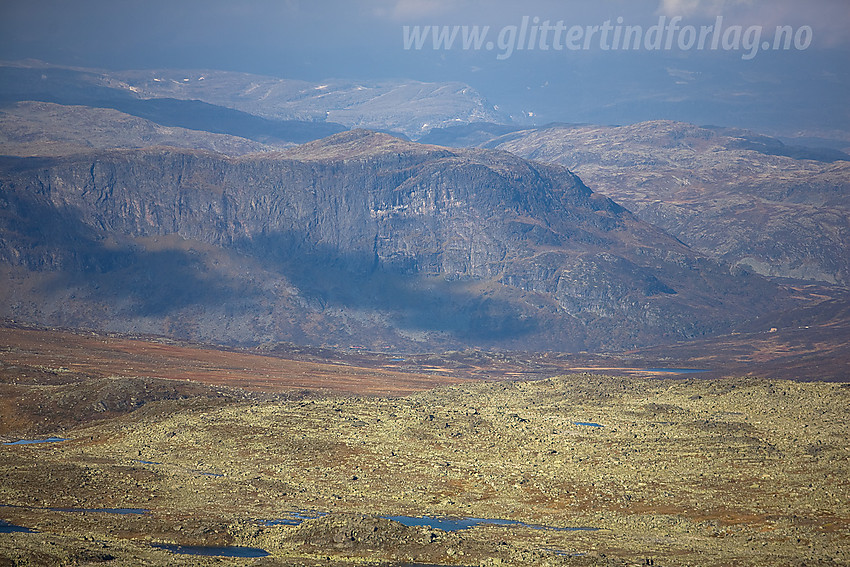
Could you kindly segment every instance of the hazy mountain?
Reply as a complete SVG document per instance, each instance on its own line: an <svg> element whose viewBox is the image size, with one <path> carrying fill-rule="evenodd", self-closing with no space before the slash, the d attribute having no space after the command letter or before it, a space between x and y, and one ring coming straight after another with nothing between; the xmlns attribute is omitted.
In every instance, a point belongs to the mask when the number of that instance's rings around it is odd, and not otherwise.
<svg viewBox="0 0 850 567"><path fill-rule="evenodd" d="M242 73L208 70L146 70L114 72L103 75L103 84L116 89L125 89L145 98L171 98L183 100L199 100L271 119L299 120L336 122L347 126L399 132L415 139L433 128L472 122L498 122L507 119L486 102L482 95L467 85L459 82L434 83L406 80L380 81L356 81L331 79L318 83Z"/></svg>
<svg viewBox="0 0 850 567"><path fill-rule="evenodd" d="M390 131L416 139L434 128L477 122L502 122L509 119L497 110L476 90L461 82L425 82L410 80L359 81L331 79L316 83L243 73L213 70L172 70L113 71L55 66L33 61L0 64L0 103L31 101L110 108L167 126L188 128L243 137L262 142L305 142L336 133L348 127Z"/></svg>
<svg viewBox="0 0 850 567"><path fill-rule="evenodd" d="M489 127L473 126L431 133L431 138L439 136L446 143L477 139L480 145L506 150L529 159L561 164L576 172L591 187L630 209L640 218L663 229L700 252L762 274L848 285L850 276L850 156L836 150L788 146L775 139L742 130L701 127L669 121L655 121L620 127L589 125L556 125L545 128L487 135Z"/></svg>
<svg viewBox="0 0 850 567"><path fill-rule="evenodd" d="M241 137L176 127L162 126L155 122L110 109L62 105L43 102L20 102L0 110L0 155L30 156L63 155L87 151L120 148L141 148L153 146L170 146L214 151L234 155L284 148L293 144L282 142L272 145L260 143Z"/></svg>
<svg viewBox="0 0 850 567"><path fill-rule="evenodd" d="M51 66L39 63L25 64L0 64L0 105L7 107L23 101L35 101L78 106L112 109L168 127L175 127L236 136L263 143L301 143L330 135L347 129L342 125L325 121L283 120L265 118L241 111L196 100L181 100L174 98L142 98L131 90L104 86L109 82L105 73L97 70Z"/></svg>
<svg viewBox="0 0 850 567"><path fill-rule="evenodd" d="M3 316L54 324L154 333L205 340L248 343L279 340L307 343L362 344L421 350L466 345L567 349L619 348L721 332L779 304L781 293L762 278L729 270L698 254L603 196L593 193L567 169L525 161L508 153L482 150L457 150L411 143L383 134L355 130L281 152L228 158L218 154L164 149L115 151L69 158L4 158L0 181L3 272Z"/></svg>

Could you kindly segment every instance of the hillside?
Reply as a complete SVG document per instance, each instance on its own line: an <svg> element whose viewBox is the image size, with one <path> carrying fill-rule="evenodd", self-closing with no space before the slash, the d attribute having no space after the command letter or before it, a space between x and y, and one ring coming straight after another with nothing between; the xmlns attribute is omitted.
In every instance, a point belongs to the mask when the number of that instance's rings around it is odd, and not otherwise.
<svg viewBox="0 0 850 567"><path fill-rule="evenodd" d="M110 149L144 148L154 146L168 146L212 151L234 155L284 148L293 144L285 142L278 142L271 145L258 142L242 137L177 127L162 126L156 122L111 109L74 105L63 105L46 102L20 102L0 109L0 155L33 156L56 156Z"/></svg>
<svg viewBox="0 0 850 567"><path fill-rule="evenodd" d="M657 121L624 126L563 125L492 136L483 145L509 151L526 158L564 165L579 175L591 187L633 211L640 218L664 230L696 250L725 262L764 275L849 286L850 274L850 156L840 151L786 146L777 140L751 132L727 128L711 128L667 121Z"/></svg>
<svg viewBox="0 0 850 567"><path fill-rule="evenodd" d="M385 134L355 130L281 152L228 158L219 154L163 149L114 151L67 158L5 159L2 164L2 259L8 285L3 292L4 316L33 322L156 334L214 342L249 344L272 341L428 350L473 345L556 350L617 349L721 333L773 307L785 296L775 285L741 271L733 273L642 221L612 201L591 191L567 169L525 161L505 152L460 150L411 143Z"/></svg>

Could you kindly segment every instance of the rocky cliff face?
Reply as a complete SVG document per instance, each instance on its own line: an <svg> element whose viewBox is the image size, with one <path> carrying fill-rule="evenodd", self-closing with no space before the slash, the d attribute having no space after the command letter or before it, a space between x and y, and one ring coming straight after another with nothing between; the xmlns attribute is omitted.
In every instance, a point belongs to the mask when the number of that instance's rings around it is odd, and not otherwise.
<svg viewBox="0 0 850 567"><path fill-rule="evenodd" d="M279 153L227 158L217 154L166 149L116 151L69 158L5 159L0 180L1 256L9 285L4 293L5 317L119 330L161 333L196 339L247 343L280 340L422 349L469 345L559 349L618 348L721 332L767 308L778 294L773 286L744 272L734 275L592 191L567 169L528 162L503 152L419 145L368 131L352 131Z"/></svg>

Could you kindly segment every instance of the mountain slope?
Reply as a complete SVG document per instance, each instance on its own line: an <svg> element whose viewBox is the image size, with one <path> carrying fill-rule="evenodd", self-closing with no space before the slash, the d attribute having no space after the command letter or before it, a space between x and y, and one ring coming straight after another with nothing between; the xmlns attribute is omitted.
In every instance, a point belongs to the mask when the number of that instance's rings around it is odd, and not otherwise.
<svg viewBox="0 0 850 567"><path fill-rule="evenodd" d="M658 121L619 127L597 126L556 126L496 136L483 145L506 150L527 158L564 165L579 174L591 187L629 208L643 220L658 226L700 252L760 274L849 286L850 274L850 156L837 151L786 147L776 140L736 129L703 128L683 123Z"/></svg>
<svg viewBox="0 0 850 567"><path fill-rule="evenodd" d="M285 147L291 144L281 142L272 146L240 137L175 127L161 126L155 122L110 109L62 105L44 102L20 102L0 110L0 155L34 156L61 155L99 150L122 148L141 148L153 146L167 146L206 150L235 155Z"/></svg>
<svg viewBox="0 0 850 567"><path fill-rule="evenodd" d="M764 281L741 272L735 276L591 190L566 169L524 161L507 153L426 146L367 131L353 131L281 152L229 158L216 154L162 149L116 151L73 158L3 159L0 183L3 270L7 273L3 316L43 323L156 333L210 341L250 343L279 340L311 343L384 345L417 350L469 345L559 349L619 348L722 332L774 305L778 290Z"/></svg>

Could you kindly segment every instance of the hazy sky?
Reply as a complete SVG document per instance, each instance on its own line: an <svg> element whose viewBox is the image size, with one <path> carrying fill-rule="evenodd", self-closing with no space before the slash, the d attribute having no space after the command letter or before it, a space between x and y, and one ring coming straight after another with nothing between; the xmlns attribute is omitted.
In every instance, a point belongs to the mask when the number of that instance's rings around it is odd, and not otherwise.
<svg viewBox="0 0 850 567"><path fill-rule="evenodd" d="M4 0L0 5L0 58L7 60L34 58L57 64L111 68L214 68L312 80L343 78L366 80L394 78L467 82L518 120L621 123L652 118L682 119L699 123L750 126L788 134L801 129L825 134L832 130L850 130L850 116L845 101L850 93L850 3L846 0L606 0L600 1L368 0L108 0ZM464 26L489 31L478 47L462 48L463 30L459 27L451 50L428 34L417 50L411 32L433 34L433 26ZM648 30L661 24L659 44ZM775 38L777 26L787 30L778 42ZM408 45L405 49L404 26L408 26ZM626 27L631 27L630 40L624 40ZM717 27L716 39L707 32Z"/></svg>

